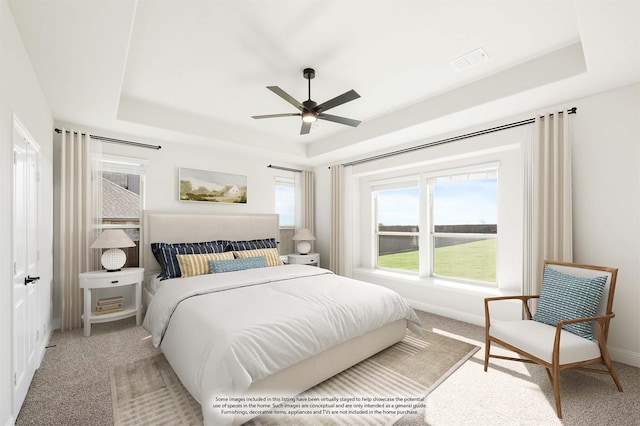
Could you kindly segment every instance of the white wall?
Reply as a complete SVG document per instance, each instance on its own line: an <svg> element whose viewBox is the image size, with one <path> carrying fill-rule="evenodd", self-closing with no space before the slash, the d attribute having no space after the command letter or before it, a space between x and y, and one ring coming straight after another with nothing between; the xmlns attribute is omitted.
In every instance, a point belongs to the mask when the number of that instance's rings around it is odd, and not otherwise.
<svg viewBox="0 0 640 426"><path fill-rule="evenodd" d="M292 176L292 172L282 171L266 167L270 164L278 164L277 154L265 154L264 156L240 150L221 149L213 144L209 146L197 146L163 142L160 151L113 144L103 144L103 152L107 153L148 159L149 163L146 176L145 197L145 208L149 210L171 210L228 212L271 213L275 212L275 176ZM247 176L247 204L206 203L178 201L178 171L180 167L235 174Z"/></svg>
<svg viewBox="0 0 640 426"><path fill-rule="evenodd" d="M296 168L296 165L280 164L278 154L266 152L249 151L238 148L217 146L213 141L210 145L181 144L179 140L173 143L141 140L135 136L109 133L100 129L92 129L81 125L65 123L56 123L56 127L73 128L98 135L162 146L160 150L108 143L103 143L103 153L146 159L148 164L145 180L145 210L158 210L227 213L239 212L250 213L275 213L275 176L293 177L295 173L266 167L270 164L281 165ZM181 167L247 176L247 204L241 204L186 202L178 200L178 170ZM54 317L58 319L59 292L57 282L54 291ZM59 150L59 138L56 134L55 141L56 150Z"/></svg>
<svg viewBox="0 0 640 426"><path fill-rule="evenodd" d="M41 148L39 159L41 176L40 189L43 195L39 218L39 246L40 254L39 271L41 278L37 288L40 307L39 327L43 327L38 345L41 353L51 331L50 297L52 282L52 168L53 161L52 146L53 119L15 24L13 17L5 0L0 0L0 171L0 195L3 201L0 205L0 285L0 425L13 424L16 413L12 413L12 330L12 228L11 224L12 206L10 202L12 195L12 125L14 112Z"/></svg>
<svg viewBox="0 0 640 426"><path fill-rule="evenodd" d="M640 261L640 83L579 100L573 103L578 109L578 114L572 117L571 126L573 137L574 258L577 262L615 267L619 268L614 305L616 316L612 321L609 341L614 359L634 365L640 366Z"/></svg>
<svg viewBox="0 0 640 426"><path fill-rule="evenodd" d="M640 367L640 334L637 329L640 321L640 199L640 85L636 84L600 94L568 102L559 107L547 108L551 111L576 106L579 112L570 119L573 139L574 262L619 267L618 284L614 306L616 317L612 323L609 343L612 359ZM420 287L386 277L374 279L362 274L358 277L392 287L414 303L416 307L458 319L483 325L481 294L475 295L471 292L435 289L429 293ZM330 171L319 166L316 170L317 248L321 254L324 266L328 265L330 230ZM520 120L523 116L502 119L500 124ZM462 128L454 134L463 134L471 130ZM545 111L535 111L527 116L532 116ZM493 127L495 122L479 128ZM428 148L427 152L438 148Z"/></svg>

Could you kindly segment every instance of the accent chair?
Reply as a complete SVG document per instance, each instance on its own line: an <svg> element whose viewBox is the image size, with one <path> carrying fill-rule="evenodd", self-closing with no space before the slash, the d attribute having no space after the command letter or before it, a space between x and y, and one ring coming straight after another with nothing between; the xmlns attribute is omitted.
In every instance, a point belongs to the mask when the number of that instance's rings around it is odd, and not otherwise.
<svg viewBox="0 0 640 426"><path fill-rule="evenodd" d="M572 263L548 261L544 261L544 275L540 295L494 297L484 299L486 330L484 371L487 371L490 357L538 364L545 367L553 387L558 418L562 418L560 395L560 372L567 369L577 369L591 372L609 374L620 392L622 388L610 359L607 344L610 321L615 315L612 310L618 269ZM491 320L489 306L494 303L513 299L522 301L525 319L501 321ZM501 356L489 353L492 342L519 354L521 358ZM604 368L585 367L600 363ZM533 302L537 302L537 308L532 316Z"/></svg>

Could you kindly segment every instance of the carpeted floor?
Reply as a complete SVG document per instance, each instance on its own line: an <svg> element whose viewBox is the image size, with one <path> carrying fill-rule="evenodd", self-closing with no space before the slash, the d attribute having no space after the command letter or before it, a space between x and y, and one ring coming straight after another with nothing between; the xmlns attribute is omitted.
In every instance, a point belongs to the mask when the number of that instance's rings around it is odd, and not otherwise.
<svg viewBox="0 0 640 426"><path fill-rule="evenodd" d="M505 425L623 426L640 425L640 369L614 362L624 393L618 393L610 377L572 371L563 372L561 376L561 393L564 419L560 422L555 415L553 392L545 370L538 366L492 359L488 373L482 369L483 350L480 350L426 397L426 407L417 414L404 416L395 424L400 426ZM37 371L22 409L15 425L63 425L68 426L113 425L109 379L109 372L113 367L149 357L160 352L151 346L144 329L137 327L132 319L92 326L92 335L88 338L82 337L82 330L54 334L41 366ZM427 330L483 347L484 328L422 312L418 312Z"/></svg>
<svg viewBox="0 0 640 426"><path fill-rule="evenodd" d="M415 406L422 406L424 397L434 389L477 351L480 347L426 330L419 336L406 336L403 340L327 380L280 405L260 401L260 408L255 401L234 402L238 407L230 411L245 413L251 411L266 413L250 421L247 426L314 426L321 424L349 426L353 424L375 426L392 424L406 412L416 412ZM182 385L162 354L111 369L111 393L114 409L114 423L118 426L155 425L159 423L196 425L202 423L202 410ZM257 396L270 398L277 395L267 393ZM348 402L337 402L335 398L346 398ZM395 407L399 398L402 408ZM278 405L271 411L266 411L274 405ZM350 400L357 396L360 401Z"/></svg>

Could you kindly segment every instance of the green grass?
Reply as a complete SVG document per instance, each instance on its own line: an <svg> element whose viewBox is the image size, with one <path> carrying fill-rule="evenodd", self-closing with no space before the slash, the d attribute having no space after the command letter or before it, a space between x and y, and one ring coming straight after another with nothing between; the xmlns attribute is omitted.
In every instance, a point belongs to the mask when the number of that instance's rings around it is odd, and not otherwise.
<svg viewBox="0 0 640 426"><path fill-rule="evenodd" d="M435 251L435 274L443 276L495 283L496 279L495 261L496 257L496 239L488 239L438 248ZM378 261L378 267L384 268L418 272L419 268L419 255L417 251L398 253L379 256Z"/></svg>
<svg viewBox="0 0 640 426"><path fill-rule="evenodd" d="M378 267L382 268L395 269L419 272L419 253L416 249L416 251L403 252L399 253L383 255L379 256L378 261Z"/></svg>

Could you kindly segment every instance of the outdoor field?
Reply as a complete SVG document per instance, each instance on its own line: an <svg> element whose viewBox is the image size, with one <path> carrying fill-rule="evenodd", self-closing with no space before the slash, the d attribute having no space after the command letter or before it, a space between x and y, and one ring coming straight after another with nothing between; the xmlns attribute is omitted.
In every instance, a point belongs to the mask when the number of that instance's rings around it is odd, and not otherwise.
<svg viewBox="0 0 640 426"><path fill-rule="evenodd" d="M435 250L435 275L448 276L478 281L496 283L496 239L487 239L437 248ZM382 268L395 269L418 272L419 268L418 250L378 256L378 267Z"/></svg>

